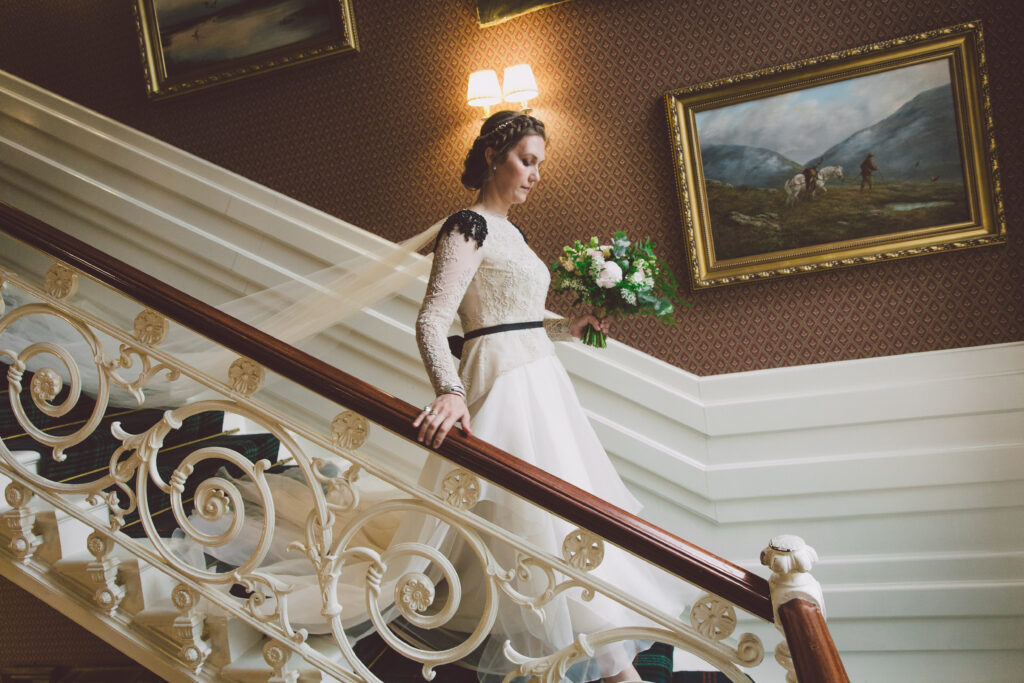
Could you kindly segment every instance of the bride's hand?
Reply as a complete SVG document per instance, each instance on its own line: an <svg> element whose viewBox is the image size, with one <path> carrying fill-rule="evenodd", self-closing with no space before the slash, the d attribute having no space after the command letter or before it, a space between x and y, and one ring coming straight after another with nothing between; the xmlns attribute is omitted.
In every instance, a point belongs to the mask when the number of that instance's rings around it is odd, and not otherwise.
<svg viewBox="0 0 1024 683"><path fill-rule="evenodd" d="M461 421L462 429L467 435L471 435L470 418L469 412L464 398L460 394L447 393L437 396L431 404L424 409L414 421L412 425L419 428L418 441L434 448L439 447L455 423Z"/></svg>
<svg viewBox="0 0 1024 683"><path fill-rule="evenodd" d="M587 314L571 319L569 326L570 334L577 339L581 337L584 329L588 324L598 330L606 334L610 331L610 322L608 318L599 318L591 314Z"/></svg>

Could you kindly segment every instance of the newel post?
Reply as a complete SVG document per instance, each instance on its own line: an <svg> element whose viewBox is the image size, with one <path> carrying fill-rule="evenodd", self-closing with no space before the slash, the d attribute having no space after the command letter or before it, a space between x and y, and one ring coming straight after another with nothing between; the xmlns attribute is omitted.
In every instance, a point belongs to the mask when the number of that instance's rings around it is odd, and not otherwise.
<svg viewBox="0 0 1024 683"><path fill-rule="evenodd" d="M849 683L848 677L825 621L825 612L822 588L810 572L818 557L816 551L798 536L784 535L773 538L761 554L761 563L773 571L769 583L775 622L785 638L775 650L776 659L787 671L787 683Z"/></svg>

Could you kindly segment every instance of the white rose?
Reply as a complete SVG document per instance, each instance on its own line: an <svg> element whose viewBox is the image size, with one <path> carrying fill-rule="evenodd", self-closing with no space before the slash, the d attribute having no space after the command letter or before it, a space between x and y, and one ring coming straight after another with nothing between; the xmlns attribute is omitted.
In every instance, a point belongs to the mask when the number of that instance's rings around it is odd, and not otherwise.
<svg viewBox="0 0 1024 683"><path fill-rule="evenodd" d="M604 263L604 255L600 249L592 248L587 250L587 254L592 257L593 260L598 263Z"/></svg>
<svg viewBox="0 0 1024 683"><path fill-rule="evenodd" d="M629 276L629 280L637 284L642 284L647 276L642 269L638 269Z"/></svg>
<svg viewBox="0 0 1024 683"><path fill-rule="evenodd" d="M617 283L621 281L623 276L622 271L618 264L612 261L605 263L603 268L597 277L596 281L597 285L603 288L613 288Z"/></svg>

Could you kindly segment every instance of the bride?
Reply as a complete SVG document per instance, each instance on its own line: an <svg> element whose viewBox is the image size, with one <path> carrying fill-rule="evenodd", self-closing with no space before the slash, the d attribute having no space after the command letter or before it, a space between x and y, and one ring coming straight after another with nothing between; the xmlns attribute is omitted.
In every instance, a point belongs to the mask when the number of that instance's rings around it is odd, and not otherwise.
<svg viewBox="0 0 1024 683"><path fill-rule="evenodd" d="M507 218L511 206L523 203L538 182L545 157L545 125L531 116L503 110L487 119L466 158L462 184L479 191L473 205L448 217L437 236L429 284L416 324L418 346L437 396L414 420L419 442L437 448L457 422L466 434L472 434L632 513L641 507L619 478L596 436L555 353L552 341L572 341L588 323L607 332L608 322L587 314L573 319L542 320L550 278L548 269L527 244L527 234ZM601 596L589 601L569 597L546 607L547 618L539 624L523 609L513 605L503 609L491 641L509 640L516 651L538 658L570 644L578 634L637 624L642 620L624 607ZM486 487L473 511L557 553L571 525L492 485ZM609 548L595 575L619 587L625 587L642 600L678 614L682 607L682 582L667 582L621 549ZM638 641L600 647L592 659L569 670L570 680L640 681L632 657L651 643ZM455 368L446 335L456 312L466 333L459 371ZM434 455L423 472L419 484L436 490L453 467ZM501 656L494 649L480 661L481 674L502 672Z"/></svg>

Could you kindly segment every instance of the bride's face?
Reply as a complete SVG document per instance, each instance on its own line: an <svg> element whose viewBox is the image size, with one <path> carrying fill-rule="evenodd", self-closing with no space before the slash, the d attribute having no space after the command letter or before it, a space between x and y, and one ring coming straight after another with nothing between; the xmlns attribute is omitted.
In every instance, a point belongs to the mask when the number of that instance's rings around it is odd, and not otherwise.
<svg viewBox="0 0 1024 683"><path fill-rule="evenodd" d="M505 203L511 205L525 202L530 191L540 179L539 170L545 159L545 141L541 136L531 134L523 137L509 151L504 160L496 163L488 184L488 191L492 192Z"/></svg>

